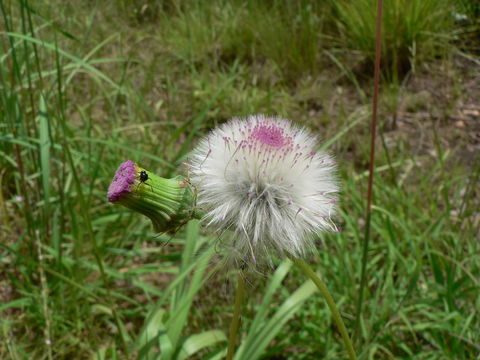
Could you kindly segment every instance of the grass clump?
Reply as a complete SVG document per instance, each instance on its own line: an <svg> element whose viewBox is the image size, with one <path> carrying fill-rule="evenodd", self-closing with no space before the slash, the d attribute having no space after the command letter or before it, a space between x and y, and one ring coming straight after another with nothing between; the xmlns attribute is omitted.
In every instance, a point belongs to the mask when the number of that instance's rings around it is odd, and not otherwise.
<svg viewBox="0 0 480 360"><path fill-rule="evenodd" d="M326 8L314 2L306 1L295 3L277 1L273 2L235 1L225 3L218 1L207 4L203 3L181 8L175 16L165 14L164 22L168 23L164 35L171 53L178 57L184 62L198 64L207 59L218 64L231 63L237 59L252 62L271 62L278 73L288 81L292 81L300 75L315 75L321 52L321 39L324 14L321 12Z"/></svg>
<svg viewBox="0 0 480 360"><path fill-rule="evenodd" d="M454 8L452 2L447 0L429 0L423 1L395 0L390 2L384 7L382 35L382 54L383 70L390 78L397 79L416 67L416 65L434 58L445 53L453 36L454 23L451 12ZM335 21L340 37L340 46L360 53L362 61L366 61L368 68L372 68L374 56L375 40L376 0L362 0L356 1L342 0L331 3L335 13Z"/></svg>

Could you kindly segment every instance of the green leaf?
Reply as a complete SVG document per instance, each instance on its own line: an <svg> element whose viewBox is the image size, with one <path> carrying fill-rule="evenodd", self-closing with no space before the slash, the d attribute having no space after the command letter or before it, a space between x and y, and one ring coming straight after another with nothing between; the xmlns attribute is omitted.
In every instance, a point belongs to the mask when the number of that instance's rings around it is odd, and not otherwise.
<svg viewBox="0 0 480 360"><path fill-rule="evenodd" d="M177 360L184 360L201 350L205 348L213 345L220 342L227 341L227 338L223 332L219 330L209 330L211 331L206 331L199 334L193 335L188 338L183 344L178 357L177 356Z"/></svg>
<svg viewBox="0 0 480 360"><path fill-rule="evenodd" d="M266 317L269 310L271 306L271 300L273 296L277 290L280 286L283 280L288 273L292 265L291 261L287 259L280 264L271 278L268 286L265 292L262 303L257 310L255 317L250 327L245 343L249 343L253 342L256 336L256 329L260 328ZM239 352L245 347L242 347L237 351Z"/></svg>
<svg viewBox="0 0 480 360"><path fill-rule="evenodd" d="M171 340L168 334L167 328L161 322L160 326L158 334L159 334L160 358L158 359L163 360L170 360L172 357L175 349L175 345Z"/></svg>
<svg viewBox="0 0 480 360"><path fill-rule="evenodd" d="M30 304L31 302L32 301L28 298L21 298L16 300L0 305L0 312L10 308L21 308Z"/></svg>
<svg viewBox="0 0 480 360"><path fill-rule="evenodd" d="M46 212L48 216L49 205L50 201L50 150L51 146L50 133L49 122L46 104L45 100L42 95L40 99L39 111L37 116L37 120L39 124L40 155L40 159L42 178L44 201Z"/></svg>
<svg viewBox="0 0 480 360"><path fill-rule="evenodd" d="M175 306L171 313L167 322L168 331L169 335L174 343L177 343L182 330L186 324L189 311L194 298L203 285L207 278L204 274L210 261L210 257L205 257L203 261L199 262L191 280L190 285L186 293Z"/></svg>
<svg viewBox="0 0 480 360"><path fill-rule="evenodd" d="M308 298L313 295L317 289L313 282L309 280L301 286L291 295L287 298L270 320L263 324L257 329L251 328L248 332L254 332L256 336L249 337L248 341L243 342L241 346L235 355L234 360L253 360L258 359L272 340L278 333L284 325L295 313Z"/></svg>
<svg viewBox="0 0 480 360"><path fill-rule="evenodd" d="M165 328L163 322L163 318L165 314L165 310L160 307L153 315L149 317L148 321L145 326L140 335L137 339L137 345L139 352L138 359L143 359L147 360L154 359L153 351L161 334L162 331L165 332ZM168 341L162 338L161 347L163 341L163 346L168 348Z"/></svg>

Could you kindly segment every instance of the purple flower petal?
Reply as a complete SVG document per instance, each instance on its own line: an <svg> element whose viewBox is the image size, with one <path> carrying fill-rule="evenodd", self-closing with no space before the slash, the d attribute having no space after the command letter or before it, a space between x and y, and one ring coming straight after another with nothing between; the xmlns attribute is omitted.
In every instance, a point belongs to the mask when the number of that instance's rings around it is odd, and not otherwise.
<svg viewBox="0 0 480 360"><path fill-rule="evenodd" d="M119 200L123 194L130 193L131 191L131 185L135 182L137 170L133 161L129 160L121 164L117 170L115 175L108 189L108 202L115 202Z"/></svg>

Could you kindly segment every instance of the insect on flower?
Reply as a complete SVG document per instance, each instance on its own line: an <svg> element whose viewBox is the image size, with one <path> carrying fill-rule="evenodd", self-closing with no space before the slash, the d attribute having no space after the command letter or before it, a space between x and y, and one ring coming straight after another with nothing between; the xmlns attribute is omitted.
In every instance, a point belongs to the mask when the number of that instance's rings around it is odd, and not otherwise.
<svg viewBox="0 0 480 360"><path fill-rule="evenodd" d="M149 178L147 172L143 170L139 172L139 178L140 182L141 182L145 183L148 179Z"/></svg>
<svg viewBox="0 0 480 360"><path fill-rule="evenodd" d="M137 186L140 186L142 183L150 186L150 187L153 192L153 187L149 184L145 183L149 180L149 176L148 174L145 170L141 170L138 176L139 182Z"/></svg>
<svg viewBox="0 0 480 360"><path fill-rule="evenodd" d="M313 246L312 235L323 230L338 230L331 219L335 212L336 194L338 190L335 162L331 156L323 152L317 152L317 141L315 136L305 128L298 127L285 119L255 115L242 119L236 118L216 128L198 145L189 161L190 181L198 191L197 204L205 214L203 221L220 233L231 230L232 236L224 243L230 252L229 258L239 264L249 258L254 262L268 258L270 254L300 256Z"/></svg>
<svg viewBox="0 0 480 360"><path fill-rule="evenodd" d="M169 179L165 179L145 170L131 160L127 160L119 166L108 189L107 197L109 202L125 206L150 218L156 231L160 233L169 232L183 224L193 216L194 212L194 194L191 188L183 178L179 176ZM144 184L149 186L142 186Z"/></svg>

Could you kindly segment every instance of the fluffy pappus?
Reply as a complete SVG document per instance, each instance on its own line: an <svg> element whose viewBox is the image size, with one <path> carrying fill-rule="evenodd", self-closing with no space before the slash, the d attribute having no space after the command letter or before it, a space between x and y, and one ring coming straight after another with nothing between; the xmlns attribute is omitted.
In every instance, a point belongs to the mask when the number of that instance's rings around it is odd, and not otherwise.
<svg viewBox="0 0 480 360"><path fill-rule="evenodd" d="M316 137L306 129L295 125L289 120L259 115L254 115L243 119L235 118L216 128L199 143L188 162L191 183L198 191L197 204L205 214L203 222L221 234L228 230L234 234L222 242L229 250L229 259L238 264L247 264L267 261L271 255L303 256L312 245L312 235L325 230L338 231L331 218L335 211L338 190L335 161L326 153L316 151L318 144Z"/></svg>

